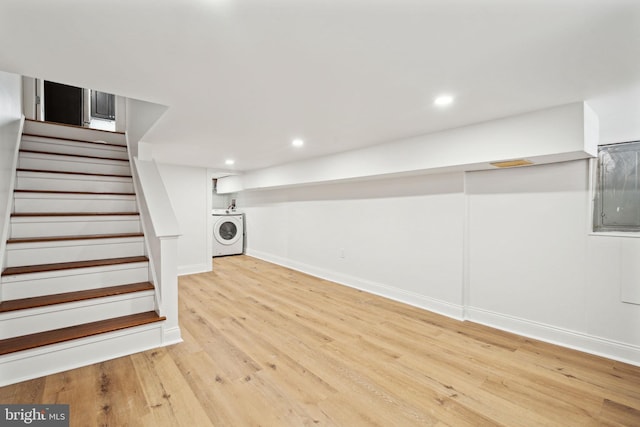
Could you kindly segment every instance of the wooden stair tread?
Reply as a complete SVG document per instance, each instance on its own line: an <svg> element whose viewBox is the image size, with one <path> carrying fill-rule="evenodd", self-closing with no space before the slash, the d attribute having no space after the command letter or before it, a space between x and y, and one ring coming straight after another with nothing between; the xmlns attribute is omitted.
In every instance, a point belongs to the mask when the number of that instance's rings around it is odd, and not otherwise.
<svg viewBox="0 0 640 427"><path fill-rule="evenodd" d="M77 216L137 216L141 215L137 212L23 212L21 213L12 213L10 217L46 217L50 216L55 217L63 217L68 216L72 217Z"/></svg>
<svg viewBox="0 0 640 427"><path fill-rule="evenodd" d="M50 174L79 175L86 176L109 177L126 178L132 178L132 175L108 174L103 174L83 172L65 171L52 170L34 169L29 169L19 168L15 170L18 172L43 173Z"/></svg>
<svg viewBox="0 0 640 427"><path fill-rule="evenodd" d="M64 194L87 195L107 195L130 196L135 196L135 193L127 192L100 192L78 191L70 191L48 190L41 190L19 189L15 189L14 192L17 193L29 193L36 194L34 193L55 194Z"/></svg>
<svg viewBox="0 0 640 427"><path fill-rule="evenodd" d="M155 311L147 312L94 322L43 332L0 340L0 355L2 355L68 341L92 336L100 334L167 320L164 316L158 316Z"/></svg>
<svg viewBox="0 0 640 427"><path fill-rule="evenodd" d="M7 244L26 243L48 242L63 241L80 240L101 239L120 238L139 237L143 237L144 233L122 233L106 234L84 235L62 236L36 237L12 238L7 240Z"/></svg>
<svg viewBox="0 0 640 427"><path fill-rule="evenodd" d="M44 272L83 268L106 266L149 261L146 256L134 256L132 257L127 257L93 260L46 264L12 267L8 267L2 272L2 276Z"/></svg>
<svg viewBox="0 0 640 427"><path fill-rule="evenodd" d="M123 148L127 149L126 145L106 142L96 141L63 137L49 136L41 135L30 133L23 132L23 136L42 138L57 140L66 141L85 143L89 144L93 144L97 146L116 147Z"/></svg>
<svg viewBox="0 0 640 427"><path fill-rule="evenodd" d="M43 154L48 155L67 156L71 157L84 158L106 160L124 162L129 163L129 159L123 159L110 157L98 156L92 156L76 154L62 153L44 151L36 150L30 150L20 149L19 152L22 153Z"/></svg>
<svg viewBox="0 0 640 427"><path fill-rule="evenodd" d="M0 313L67 303L112 296L145 291L154 290L154 286L149 282L141 282L130 284L122 285L93 289L34 297L4 301L0 303Z"/></svg>
<svg viewBox="0 0 640 427"><path fill-rule="evenodd" d="M44 120L38 120L25 118L25 121L39 123L63 127L66 127L82 129L90 131L95 131L108 133L113 134L120 134L124 135L124 132L107 130L101 129L90 128L82 126L75 125L55 122Z"/></svg>

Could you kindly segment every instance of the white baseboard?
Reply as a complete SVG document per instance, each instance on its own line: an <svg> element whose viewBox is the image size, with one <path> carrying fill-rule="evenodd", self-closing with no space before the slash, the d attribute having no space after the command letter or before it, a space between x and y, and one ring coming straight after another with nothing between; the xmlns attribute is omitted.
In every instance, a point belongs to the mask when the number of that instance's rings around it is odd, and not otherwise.
<svg viewBox="0 0 640 427"><path fill-rule="evenodd" d="M209 263L197 264L178 266L177 271L178 269L178 276L208 272L212 271L212 264L210 261Z"/></svg>
<svg viewBox="0 0 640 427"><path fill-rule="evenodd" d="M247 255L344 285L443 315L459 320L467 320L523 336L638 366L640 366L640 347L536 322L485 310L450 303L381 284L319 268L285 258L262 252L248 249Z"/></svg>
<svg viewBox="0 0 640 427"><path fill-rule="evenodd" d="M515 317L482 309L466 307L466 320L471 321L523 336L592 354L634 365L640 367L640 346L636 346L554 326Z"/></svg>
<svg viewBox="0 0 640 427"><path fill-rule="evenodd" d="M364 279L331 271L259 251L251 250L247 249L247 255L292 269L343 285L423 309L450 317L459 320L463 320L463 307L460 305L432 298L401 289L389 286Z"/></svg>
<svg viewBox="0 0 640 427"><path fill-rule="evenodd" d="M166 346L176 344L183 342L181 335L181 331L179 326L168 328L163 328L163 345Z"/></svg>

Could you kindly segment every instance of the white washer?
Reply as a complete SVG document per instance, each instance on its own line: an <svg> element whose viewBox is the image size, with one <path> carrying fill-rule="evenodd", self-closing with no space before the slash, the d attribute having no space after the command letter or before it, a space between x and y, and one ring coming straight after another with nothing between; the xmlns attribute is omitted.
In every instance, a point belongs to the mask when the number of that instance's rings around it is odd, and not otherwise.
<svg viewBox="0 0 640 427"><path fill-rule="evenodd" d="M213 257L242 254L244 249L244 214L225 210L213 210L214 223L213 230Z"/></svg>

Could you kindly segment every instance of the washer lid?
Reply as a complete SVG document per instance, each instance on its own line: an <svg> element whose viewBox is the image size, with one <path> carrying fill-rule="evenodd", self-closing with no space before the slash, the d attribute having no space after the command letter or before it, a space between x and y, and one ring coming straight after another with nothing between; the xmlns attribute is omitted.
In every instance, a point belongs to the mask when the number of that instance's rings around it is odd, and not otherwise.
<svg viewBox="0 0 640 427"><path fill-rule="evenodd" d="M214 238L220 243L224 245L231 245L237 242L242 236L242 225L241 216L240 218L233 216L223 216L218 219L214 225Z"/></svg>

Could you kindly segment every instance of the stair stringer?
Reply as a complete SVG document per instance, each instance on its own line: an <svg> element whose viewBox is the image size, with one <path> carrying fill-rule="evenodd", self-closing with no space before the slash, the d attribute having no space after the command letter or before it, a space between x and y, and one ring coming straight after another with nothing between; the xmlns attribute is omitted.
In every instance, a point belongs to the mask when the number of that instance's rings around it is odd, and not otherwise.
<svg viewBox="0 0 640 427"><path fill-rule="evenodd" d="M179 235L177 224L174 213L155 163L143 170L144 180L140 176L139 159L132 154L131 143L128 133L125 133L136 201L140 218L140 222L144 236L145 251L148 258L149 274L150 282L154 284L157 311L160 316L165 316L166 320L162 322L163 334L163 345L170 345L182 342L181 334L178 317L177 264L177 239ZM148 202L144 181L148 192L149 183L156 183L154 198ZM162 212L164 221L158 220L157 212Z"/></svg>
<svg viewBox="0 0 640 427"><path fill-rule="evenodd" d="M25 119L24 115L22 115L17 131L17 138L14 149L11 172L7 193L6 212L4 212L4 222L0 231L0 271L3 271L6 265L6 243L9 235L9 231L11 227L10 222L11 213L13 212L14 200L14 192L17 180L17 168L19 155L19 151L21 144L21 140L23 132ZM2 289L0 283L0 303L2 300Z"/></svg>

